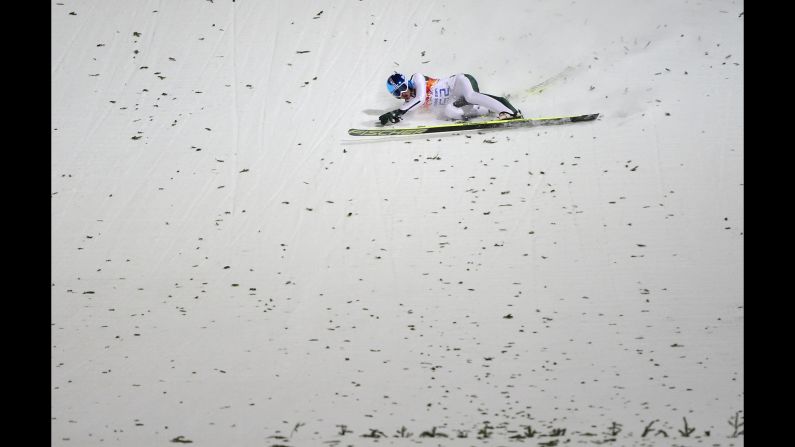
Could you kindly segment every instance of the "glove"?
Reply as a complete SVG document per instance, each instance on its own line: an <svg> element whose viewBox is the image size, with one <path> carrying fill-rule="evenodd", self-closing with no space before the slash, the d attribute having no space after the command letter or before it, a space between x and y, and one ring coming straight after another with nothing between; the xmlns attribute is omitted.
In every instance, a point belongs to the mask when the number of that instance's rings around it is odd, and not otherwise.
<svg viewBox="0 0 795 447"><path fill-rule="evenodd" d="M399 109L392 111L379 116L379 119L382 125L386 125L387 121L394 123L398 122L402 119L401 116L405 112Z"/></svg>
<svg viewBox="0 0 795 447"><path fill-rule="evenodd" d="M394 123L395 123L401 120L400 114L396 112L400 112L399 109L398 111L394 111L388 112L378 117L382 125L386 125L388 121Z"/></svg>

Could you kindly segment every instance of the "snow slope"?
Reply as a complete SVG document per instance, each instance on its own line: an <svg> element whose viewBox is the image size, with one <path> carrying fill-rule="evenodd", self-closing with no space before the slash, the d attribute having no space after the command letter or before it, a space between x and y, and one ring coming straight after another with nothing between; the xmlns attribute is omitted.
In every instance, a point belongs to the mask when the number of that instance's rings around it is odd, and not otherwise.
<svg viewBox="0 0 795 447"><path fill-rule="evenodd" d="M503 444L535 430L527 445L616 442L629 445L743 445L727 421L743 412L743 1L504 1L499 3L471 1L175 1L65 0L52 3L52 445L234 445ZM601 112L598 121L564 126L403 138L352 138L347 128L373 126L379 114L400 106L383 87L393 70L442 77L461 71L475 75L483 92L506 96L529 117ZM434 115L408 114L405 125L438 123ZM426 430L449 438L420 436Z"/></svg>

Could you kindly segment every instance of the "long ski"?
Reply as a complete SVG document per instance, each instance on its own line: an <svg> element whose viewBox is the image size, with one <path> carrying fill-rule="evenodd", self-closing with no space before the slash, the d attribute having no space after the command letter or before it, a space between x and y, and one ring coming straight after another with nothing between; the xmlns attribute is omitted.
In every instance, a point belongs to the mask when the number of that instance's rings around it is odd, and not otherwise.
<svg viewBox="0 0 795 447"><path fill-rule="evenodd" d="M484 129L507 128L553 125L590 121L595 120L600 113L581 115L557 117L533 118L524 118L505 120L498 120L474 122L468 122L431 126L422 126L406 128L393 127L389 128L353 129L349 129L348 134L354 136L397 136L475 130Z"/></svg>

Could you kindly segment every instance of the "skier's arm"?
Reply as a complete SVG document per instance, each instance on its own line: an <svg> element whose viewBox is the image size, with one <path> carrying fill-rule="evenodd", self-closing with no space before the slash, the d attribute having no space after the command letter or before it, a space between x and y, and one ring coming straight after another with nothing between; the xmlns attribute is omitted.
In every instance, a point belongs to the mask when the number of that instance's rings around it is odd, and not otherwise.
<svg viewBox="0 0 795 447"><path fill-rule="evenodd" d="M399 109L404 113L416 108L425 102L426 98L426 83L424 75L416 72L409 80L415 91L416 96L406 101Z"/></svg>

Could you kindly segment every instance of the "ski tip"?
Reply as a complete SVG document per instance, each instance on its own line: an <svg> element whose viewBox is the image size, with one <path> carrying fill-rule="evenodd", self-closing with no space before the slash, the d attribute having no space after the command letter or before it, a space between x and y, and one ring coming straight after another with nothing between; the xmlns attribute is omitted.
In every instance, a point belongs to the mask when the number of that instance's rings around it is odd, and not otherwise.
<svg viewBox="0 0 795 447"><path fill-rule="evenodd" d="M581 116L572 117L571 120L573 122L586 121L590 121L595 119L601 114L599 113L593 113L595 114L579 115Z"/></svg>

